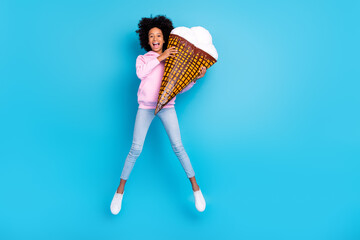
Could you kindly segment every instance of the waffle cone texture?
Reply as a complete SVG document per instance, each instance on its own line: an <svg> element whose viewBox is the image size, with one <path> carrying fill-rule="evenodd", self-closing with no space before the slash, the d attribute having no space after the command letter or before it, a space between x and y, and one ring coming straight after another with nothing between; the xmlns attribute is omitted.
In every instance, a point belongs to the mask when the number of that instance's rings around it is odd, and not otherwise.
<svg viewBox="0 0 360 240"><path fill-rule="evenodd" d="M205 66L207 69L213 65L217 60L209 54L196 46L182 37L178 35L174 34L170 34L167 48L174 47L178 50L178 52L175 57L168 57L165 61L165 67L161 85L158 98L157 105L155 111L155 115L173 98L179 93L199 75L200 73L201 66Z"/></svg>

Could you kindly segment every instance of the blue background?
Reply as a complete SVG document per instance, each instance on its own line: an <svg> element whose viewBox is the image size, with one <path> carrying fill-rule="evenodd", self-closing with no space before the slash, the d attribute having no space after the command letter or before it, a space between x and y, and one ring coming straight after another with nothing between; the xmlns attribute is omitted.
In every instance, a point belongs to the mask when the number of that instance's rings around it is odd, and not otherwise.
<svg viewBox="0 0 360 240"><path fill-rule="evenodd" d="M0 239L176 239L308 239L360 239L360 179L359 48L359 1L133 1L0 1L0 192ZM150 127L143 150L126 185L122 211L115 217L110 212L110 203L117 186L126 156L130 149L137 106L137 90L140 82L135 73L135 57L146 52L140 48L136 31L139 19L165 13L176 26L203 26L209 30L219 54L219 60L192 89L177 98L176 105L184 146L191 159L199 184L208 203L204 213L196 212L190 183L173 151L160 120L156 118Z"/></svg>

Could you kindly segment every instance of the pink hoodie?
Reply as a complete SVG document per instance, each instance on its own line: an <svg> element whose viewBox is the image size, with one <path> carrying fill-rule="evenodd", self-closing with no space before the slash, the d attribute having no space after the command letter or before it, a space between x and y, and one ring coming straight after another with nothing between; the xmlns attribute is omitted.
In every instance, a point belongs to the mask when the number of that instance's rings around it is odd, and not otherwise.
<svg viewBox="0 0 360 240"><path fill-rule="evenodd" d="M138 77L141 81L137 94L138 98L139 108L148 109L155 109L157 102L162 79L164 73L164 69L165 61L159 62L160 61L156 58L161 55L153 51L150 51L143 55L139 55L136 60L136 73ZM176 96L163 107L166 108L174 107ZM194 82L192 82L179 93L183 93L189 90L194 84Z"/></svg>

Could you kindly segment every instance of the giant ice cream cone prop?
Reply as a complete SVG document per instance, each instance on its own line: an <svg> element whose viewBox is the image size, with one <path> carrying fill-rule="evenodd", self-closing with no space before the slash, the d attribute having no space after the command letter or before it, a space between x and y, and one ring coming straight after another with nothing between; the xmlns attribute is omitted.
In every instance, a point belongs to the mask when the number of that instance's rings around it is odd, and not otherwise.
<svg viewBox="0 0 360 240"><path fill-rule="evenodd" d="M155 115L173 98L197 77L200 73L201 66L205 66L207 69L217 61L218 55L216 50L212 42L212 38L209 32L204 27L195 27L189 28L183 27L179 27L172 30L170 34L167 49L174 46L178 51L175 57L168 57L165 61L165 68L159 93L157 105L155 111Z"/></svg>

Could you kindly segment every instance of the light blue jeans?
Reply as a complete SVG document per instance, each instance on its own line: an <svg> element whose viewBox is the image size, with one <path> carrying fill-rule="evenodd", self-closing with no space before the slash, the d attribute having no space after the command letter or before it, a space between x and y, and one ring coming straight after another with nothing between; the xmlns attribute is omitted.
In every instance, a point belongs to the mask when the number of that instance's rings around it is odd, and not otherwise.
<svg viewBox="0 0 360 240"><path fill-rule="evenodd" d="M154 113L155 109L144 109L138 108L136 116L135 125L133 135L133 139L130 151L126 158L124 166L121 175L121 179L127 180L132 170L134 165L142 150L145 139L150 125L155 116ZM160 118L164 126L171 143L171 145L182 166L183 167L188 178L195 176L190 160L183 146L181 139L179 126L177 117L175 107L169 108L164 108L159 111L156 116Z"/></svg>

